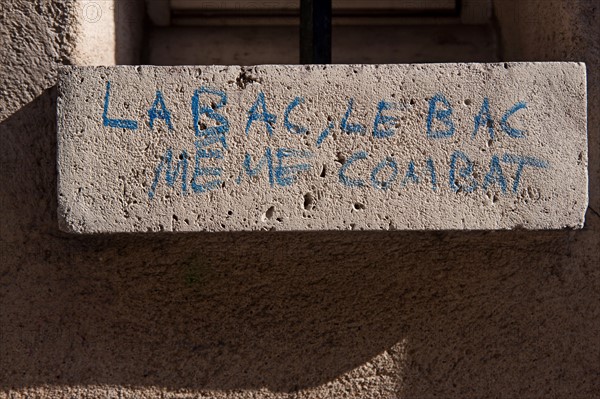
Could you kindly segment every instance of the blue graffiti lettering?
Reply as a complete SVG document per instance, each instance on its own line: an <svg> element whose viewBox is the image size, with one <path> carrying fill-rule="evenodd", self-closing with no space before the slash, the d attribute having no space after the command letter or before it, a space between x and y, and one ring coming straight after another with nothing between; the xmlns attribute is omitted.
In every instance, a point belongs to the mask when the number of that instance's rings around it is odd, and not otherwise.
<svg viewBox="0 0 600 399"><path fill-rule="evenodd" d="M132 130L138 130L138 122L133 120L121 119L113 119L108 117L108 112L110 97L111 82L107 80L105 95L103 113L102 115L103 125L109 127L116 128L120 128Z"/></svg>
<svg viewBox="0 0 600 399"><path fill-rule="evenodd" d="M436 93L429 101L429 108L426 125L427 127L427 137L433 139L449 138L453 136L455 129L454 124L451 118L453 110L450 104L444 95L440 93ZM433 123L435 119L441 122L446 126L446 130L433 130ZM447 109L438 109L438 103L443 104Z"/></svg>

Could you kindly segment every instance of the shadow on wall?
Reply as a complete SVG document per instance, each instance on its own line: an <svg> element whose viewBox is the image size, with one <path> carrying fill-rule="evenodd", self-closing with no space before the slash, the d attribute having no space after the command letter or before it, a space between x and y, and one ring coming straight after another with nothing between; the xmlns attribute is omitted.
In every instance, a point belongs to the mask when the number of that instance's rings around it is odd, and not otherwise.
<svg viewBox="0 0 600 399"><path fill-rule="evenodd" d="M597 234L587 228L582 232L343 232L172 234L77 236L58 232L56 217L56 166L55 93L51 89L0 124L0 207L0 390L51 385L107 385L222 390L261 389L289 392L325 384L389 351L399 364L383 371L376 366L357 384L387 385L407 397L504 394L508 397L594 391L599 343L589 342L597 333L589 298L597 294L589 279L596 275L591 247L598 244ZM588 215L588 223L598 228L598 216ZM573 252L591 254L587 257L571 258ZM396 353L400 342L405 353Z"/></svg>
<svg viewBox="0 0 600 399"><path fill-rule="evenodd" d="M115 2L112 6L114 15L115 31L115 57L116 65L132 65L140 63L142 50L141 46L144 42L144 24L146 23L145 0L111 0Z"/></svg>

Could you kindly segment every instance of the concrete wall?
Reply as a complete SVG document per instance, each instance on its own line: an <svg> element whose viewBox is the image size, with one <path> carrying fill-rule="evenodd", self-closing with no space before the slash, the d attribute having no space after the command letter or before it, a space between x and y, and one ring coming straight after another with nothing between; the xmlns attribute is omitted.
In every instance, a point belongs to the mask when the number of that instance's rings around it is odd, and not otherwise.
<svg viewBox="0 0 600 399"><path fill-rule="evenodd" d="M495 2L507 59L587 61L589 76L590 207L583 231L461 233L457 232L249 233L226 234L73 236L59 232L56 219L55 72L58 65L78 62L78 30L83 26L74 1L11 0L0 2L0 310L0 397L126 397L314 398L531 397L592 398L600 392L600 291L599 142L598 9L595 0Z"/></svg>

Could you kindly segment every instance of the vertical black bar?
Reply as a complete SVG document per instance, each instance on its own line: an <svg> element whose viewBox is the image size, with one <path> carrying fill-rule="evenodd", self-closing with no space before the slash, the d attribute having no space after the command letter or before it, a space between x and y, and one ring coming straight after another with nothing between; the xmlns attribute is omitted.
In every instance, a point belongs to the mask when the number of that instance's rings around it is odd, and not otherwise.
<svg viewBox="0 0 600 399"><path fill-rule="evenodd" d="M303 64L331 64L331 0L301 0L300 41L300 62Z"/></svg>

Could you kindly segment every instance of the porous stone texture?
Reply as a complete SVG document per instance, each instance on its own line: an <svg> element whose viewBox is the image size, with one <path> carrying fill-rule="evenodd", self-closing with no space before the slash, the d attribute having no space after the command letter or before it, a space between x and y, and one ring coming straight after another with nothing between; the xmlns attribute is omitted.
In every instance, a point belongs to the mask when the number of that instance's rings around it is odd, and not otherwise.
<svg viewBox="0 0 600 399"><path fill-rule="evenodd" d="M215 398L219 399L314 398L596 398L600 389L600 311L599 122L599 11L597 1L545 0L494 1L494 8L511 7L501 18L505 56L510 60L571 60L587 62L588 80L590 204L583 229L550 231L388 231L230 232L226 233L77 235L60 232L56 216L56 68L78 60L72 57L70 31L71 1L4 0L0 2L0 320L0 398ZM369 62L355 52L356 62Z"/></svg>
<svg viewBox="0 0 600 399"><path fill-rule="evenodd" d="M59 216L64 230L82 233L137 231L403 229L507 229L519 227L532 229L582 227L587 204L587 166L585 65L573 63L476 64L201 67L160 68L152 67L78 68L63 69L59 86L58 119Z"/></svg>
<svg viewBox="0 0 600 399"><path fill-rule="evenodd" d="M600 69L600 25L598 21L599 5L596 0L583 0L572 2L557 0L503 0L493 2L496 17L499 24L505 61L531 61L556 60L585 62L587 66L588 96L589 111L588 116L589 133L588 131L590 159L597 160L589 164L589 171L591 176L600 176L600 113L596 111L600 105ZM600 212L600 182L590 181L590 205L596 212Z"/></svg>

